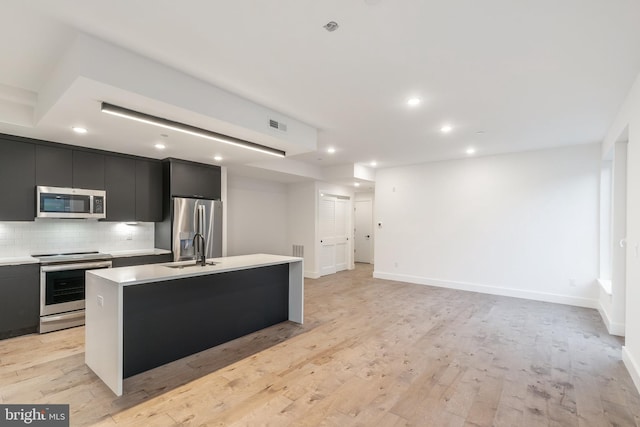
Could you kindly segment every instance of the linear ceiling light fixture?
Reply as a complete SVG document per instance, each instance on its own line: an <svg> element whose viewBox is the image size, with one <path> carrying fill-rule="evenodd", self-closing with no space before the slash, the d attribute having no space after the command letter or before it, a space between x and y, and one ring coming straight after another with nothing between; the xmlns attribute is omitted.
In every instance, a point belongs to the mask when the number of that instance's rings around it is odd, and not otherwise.
<svg viewBox="0 0 640 427"><path fill-rule="evenodd" d="M286 153L281 150L221 134L211 131L186 124L163 118L143 113L107 103L102 101L101 108L102 112L116 116L173 130L191 135L200 137L236 146L279 157L285 157Z"/></svg>

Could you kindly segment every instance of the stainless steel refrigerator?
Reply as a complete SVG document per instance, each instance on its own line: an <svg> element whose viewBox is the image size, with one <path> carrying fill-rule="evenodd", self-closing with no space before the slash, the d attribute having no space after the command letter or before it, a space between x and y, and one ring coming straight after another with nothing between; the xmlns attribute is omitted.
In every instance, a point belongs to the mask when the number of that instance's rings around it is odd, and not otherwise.
<svg viewBox="0 0 640 427"><path fill-rule="evenodd" d="M193 239L196 233L201 233L205 240L205 246L206 258L222 257L222 201L190 198L183 198L173 197L172 202L172 249L174 261L181 261L195 259L195 249L193 245Z"/></svg>

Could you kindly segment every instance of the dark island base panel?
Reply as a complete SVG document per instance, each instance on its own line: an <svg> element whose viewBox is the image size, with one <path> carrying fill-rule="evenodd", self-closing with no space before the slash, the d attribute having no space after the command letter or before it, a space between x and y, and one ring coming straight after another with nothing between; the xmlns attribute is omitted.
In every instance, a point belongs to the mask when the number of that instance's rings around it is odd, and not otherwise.
<svg viewBox="0 0 640 427"><path fill-rule="evenodd" d="M289 278L289 263L271 266L124 287L123 292L123 376L126 378L284 321L288 320Z"/></svg>
<svg viewBox="0 0 640 427"><path fill-rule="evenodd" d="M38 332L38 328L39 327L35 326L34 327L5 331L0 332L0 340L16 337L29 334L37 333Z"/></svg>

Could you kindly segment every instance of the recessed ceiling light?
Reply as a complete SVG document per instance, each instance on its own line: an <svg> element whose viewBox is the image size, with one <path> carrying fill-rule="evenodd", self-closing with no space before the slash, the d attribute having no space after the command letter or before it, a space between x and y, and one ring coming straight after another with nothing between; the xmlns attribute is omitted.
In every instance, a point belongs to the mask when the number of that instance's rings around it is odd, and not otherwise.
<svg viewBox="0 0 640 427"><path fill-rule="evenodd" d="M407 104L410 106L416 106L420 104L421 103L421 99L416 97L412 97L407 100Z"/></svg>
<svg viewBox="0 0 640 427"><path fill-rule="evenodd" d="M377 162L376 161L372 161L371 163L370 161L370 165L371 167L375 167L377 166Z"/></svg>
<svg viewBox="0 0 640 427"><path fill-rule="evenodd" d="M217 161L222 161L223 159L220 155L216 155L215 157L214 155L214 160Z"/></svg>
<svg viewBox="0 0 640 427"><path fill-rule="evenodd" d="M453 129L452 125L446 124L442 126L440 130L443 133L448 133L452 131Z"/></svg>
<svg viewBox="0 0 640 427"><path fill-rule="evenodd" d="M360 185L360 183L356 182L354 184L355 187L359 187Z"/></svg>
<svg viewBox="0 0 640 427"><path fill-rule="evenodd" d="M472 147L470 147L466 149L466 154L471 155L475 154L476 153L476 149Z"/></svg>
<svg viewBox="0 0 640 427"><path fill-rule="evenodd" d="M328 153L331 154L335 153L336 151L337 150L333 147L329 147L327 150Z"/></svg>
<svg viewBox="0 0 640 427"><path fill-rule="evenodd" d="M84 134L88 132L87 128L75 126L71 128L73 131L79 134Z"/></svg>
<svg viewBox="0 0 640 427"><path fill-rule="evenodd" d="M161 143L158 143L154 145L156 149L162 150L166 148L166 146L165 145Z"/></svg>

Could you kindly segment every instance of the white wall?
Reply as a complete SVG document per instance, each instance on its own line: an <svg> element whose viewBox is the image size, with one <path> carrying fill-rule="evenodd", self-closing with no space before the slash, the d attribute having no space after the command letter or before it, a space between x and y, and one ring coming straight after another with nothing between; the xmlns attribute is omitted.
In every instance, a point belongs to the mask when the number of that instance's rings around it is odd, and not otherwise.
<svg viewBox="0 0 640 427"><path fill-rule="evenodd" d="M291 255L291 249L288 243L288 234L287 225L289 216L287 188L286 184L235 175L229 172L227 176L227 254L231 256L255 253L265 253L285 255Z"/></svg>
<svg viewBox="0 0 640 427"><path fill-rule="evenodd" d="M103 252L128 250L149 249L154 248L154 223L138 223L134 225L123 223L84 220L62 219L44 219L31 222L0 222L0 257L18 257L39 254L78 251L92 251L97 250Z"/></svg>
<svg viewBox="0 0 640 427"><path fill-rule="evenodd" d="M375 197L374 192L359 192L354 194L354 207L356 201L371 201L371 209L372 215L370 220L371 222L370 226L371 228L371 236L370 240L371 248L371 257L372 263L375 256L375 240L374 207ZM354 229L357 228L357 224L355 221L355 212L354 214ZM354 235L354 245L356 244ZM354 258L355 261L355 255Z"/></svg>
<svg viewBox="0 0 640 427"><path fill-rule="evenodd" d="M640 312L638 308L640 304L640 75L636 80L626 100L616 118L612 124L602 145L602 154L608 153L616 143L621 140L621 136L628 130L627 163L627 219L626 284L625 344L622 353L622 358L634 381L636 386L640 391Z"/></svg>
<svg viewBox="0 0 640 427"><path fill-rule="evenodd" d="M598 288L596 282L598 274L598 213L600 169L600 151L597 145L583 145L575 147L450 161L379 170L376 177L375 202L375 222L382 222L382 228L376 227L375 260L375 277L399 280L592 307L597 307Z"/></svg>
<svg viewBox="0 0 640 427"><path fill-rule="evenodd" d="M315 181L308 181L288 185L288 210L290 217L288 229L289 233L289 247L296 245L304 245L304 277L316 278L319 277L318 265L316 259L316 225L317 199L315 195L316 189L316 185Z"/></svg>

